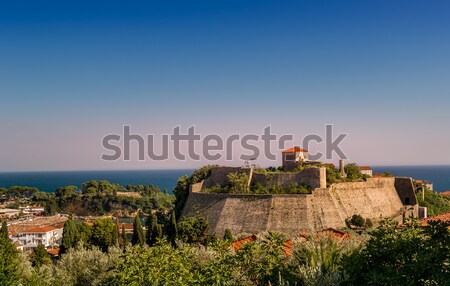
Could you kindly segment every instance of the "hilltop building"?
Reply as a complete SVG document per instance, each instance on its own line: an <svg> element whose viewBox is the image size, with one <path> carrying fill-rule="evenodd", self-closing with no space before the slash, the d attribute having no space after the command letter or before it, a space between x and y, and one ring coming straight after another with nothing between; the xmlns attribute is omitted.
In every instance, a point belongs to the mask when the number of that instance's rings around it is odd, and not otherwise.
<svg viewBox="0 0 450 286"><path fill-rule="evenodd" d="M291 171L295 169L298 165L298 163L308 161L308 151L299 147L300 146L295 146L295 147L288 149L282 151L282 165L285 171Z"/></svg>
<svg viewBox="0 0 450 286"><path fill-rule="evenodd" d="M373 171L371 167L367 166L360 166L359 169L362 174L367 175L371 177L373 176Z"/></svg>

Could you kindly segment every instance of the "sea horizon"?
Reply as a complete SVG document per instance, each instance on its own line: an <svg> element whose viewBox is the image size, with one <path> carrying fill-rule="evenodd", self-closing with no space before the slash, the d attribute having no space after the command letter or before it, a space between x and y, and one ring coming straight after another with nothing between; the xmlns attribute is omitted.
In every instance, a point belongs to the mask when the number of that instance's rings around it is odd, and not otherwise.
<svg viewBox="0 0 450 286"><path fill-rule="evenodd" d="M128 185L156 185L162 190L172 193L173 189L176 185L178 178L184 175L190 176L196 168L164 168L162 169L123 169L89 170L67 170L45 171L4 171L0 172L0 187L9 188L12 186L25 186L34 187L44 192L54 192L58 187L62 187L70 185L81 187L82 183L92 180L107 180L113 183L125 186ZM450 165L372 165L373 173L390 172L395 176L408 177L429 181L433 183L435 191L440 192L450 190Z"/></svg>

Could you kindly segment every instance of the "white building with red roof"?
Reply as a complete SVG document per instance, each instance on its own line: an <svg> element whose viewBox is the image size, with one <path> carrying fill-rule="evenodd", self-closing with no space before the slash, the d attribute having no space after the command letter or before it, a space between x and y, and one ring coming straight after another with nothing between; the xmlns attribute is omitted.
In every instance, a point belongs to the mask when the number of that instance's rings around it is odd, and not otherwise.
<svg viewBox="0 0 450 286"><path fill-rule="evenodd" d="M299 162L304 162L308 160L308 151L299 147L300 146L295 146L295 147L288 149L282 151L282 166L286 169L284 170L289 171L293 169L297 166Z"/></svg>
<svg viewBox="0 0 450 286"><path fill-rule="evenodd" d="M32 250L40 244L42 244L46 247L57 247L62 239L63 228L59 228L54 226L38 226L30 228L24 230L11 237L11 240L15 243L17 243L23 246L23 250Z"/></svg>
<svg viewBox="0 0 450 286"><path fill-rule="evenodd" d="M359 166L359 169L361 173L367 175L371 177L373 176L373 171L371 167L367 166Z"/></svg>

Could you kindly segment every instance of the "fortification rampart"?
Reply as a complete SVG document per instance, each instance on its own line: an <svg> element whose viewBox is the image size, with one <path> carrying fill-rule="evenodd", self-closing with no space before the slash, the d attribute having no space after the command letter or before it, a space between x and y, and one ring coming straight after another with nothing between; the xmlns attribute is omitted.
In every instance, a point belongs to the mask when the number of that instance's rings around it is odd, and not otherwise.
<svg viewBox="0 0 450 286"><path fill-rule="evenodd" d="M289 186L292 183L296 183L311 186L313 189L318 188L326 188L326 172L325 168L307 168L302 171L298 172L273 172L259 173L255 171L252 176L251 184L261 184L265 186L279 185L285 187Z"/></svg>
<svg viewBox="0 0 450 286"><path fill-rule="evenodd" d="M292 183L296 183L309 186L314 189L317 188L326 188L326 172L325 168L306 168L299 172L269 172L259 173L248 168L234 167L213 167L211 170L211 175L207 178L202 186L204 189L215 185L219 185L223 187L229 185L230 183L227 177L230 173L246 173L249 178L249 185L258 184L265 186L279 185L285 187Z"/></svg>
<svg viewBox="0 0 450 286"><path fill-rule="evenodd" d="M281 231L291 235L295 235L302 231L318 230L330 227L345 227L345 219L354 214L359 214L376 222L383 218L390 218L400 221L405 214L405 206L401 198L403 193L414 196L409 202L415 201L415 194L408 191L413 190L412 181L408 188L407 180L393 178L372 178L365 182L343 183L334 184L328 188L317 188L310 194L288 194L266 195L238 194L218 194L202 193L203 182L192 186L183 212L183 216L200 216L206 218L210 224L211 232L219 236L223 235L224 231L228 228L234 233L257 233L267 230ZM398 185L402 188L397 190Z"/></svg>

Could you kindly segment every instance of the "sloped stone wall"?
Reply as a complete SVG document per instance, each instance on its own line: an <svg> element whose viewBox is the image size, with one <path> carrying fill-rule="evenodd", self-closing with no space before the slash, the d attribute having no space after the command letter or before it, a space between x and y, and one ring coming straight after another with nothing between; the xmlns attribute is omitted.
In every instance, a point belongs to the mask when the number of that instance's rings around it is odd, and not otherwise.
<svg viewBox="0 0 450 286"><path fill-rule="evenodd" d="M319 188L314 190L312 194L245 195L241 194L213 194L194 192L194 189L201 189L201 185L193 186L183 211L183 216L198 216L205 217L210 224L211 232L221 238L226 228L231 229L234 234L243 233L257 233L267 230L281 231L291 235L295 235L302 231L318 230L330 227L336 228L345 226L345 218L355 214L359 214L376 222L381 218L401 219L401 212L403 204L395 187L395 178L374 178L364 182L335 184L328 188Z"/></svg>

